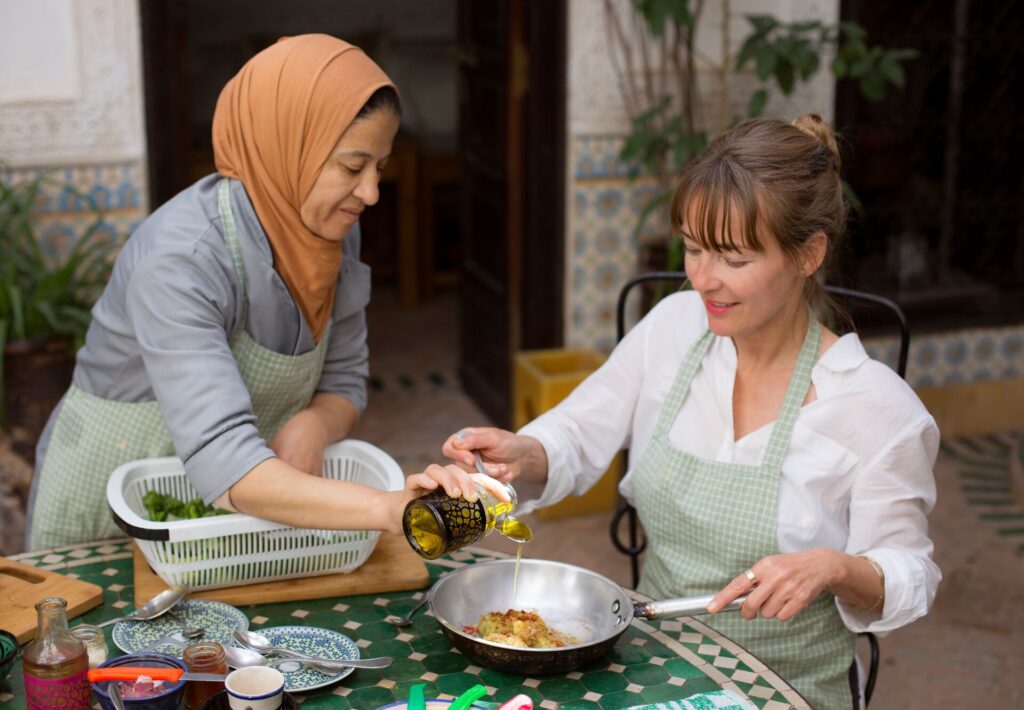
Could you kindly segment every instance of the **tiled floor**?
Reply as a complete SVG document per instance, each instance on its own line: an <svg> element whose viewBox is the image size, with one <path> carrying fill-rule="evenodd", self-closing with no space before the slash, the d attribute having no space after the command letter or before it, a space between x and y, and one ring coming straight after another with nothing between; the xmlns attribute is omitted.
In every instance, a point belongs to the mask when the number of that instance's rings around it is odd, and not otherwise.
<svg viewBox="0 0 1024 710"><path fill-rule="evenodd" d="M875 709L956 707L965 708L1024 708L1024 513L1024 498L1015 498L1012 467L1017 466L1018 486L1024 451L1024 431L990 437L946 442L936 467L940 501L931 518L932 534L944 579L931 615L881 640L881 668L871 708ZM392 293L378 290L370 309L371 365L378 386L356 435L379 445L392 454L408 473L438 459L442 440L461 426L486 423L484 415L460 392L456 374L457 330L454 297L443 296L413 311L399 311ZM627 585L629 581L627 560L613 549L607 532L610 514L601 513L559 520L528 518L536 533L525 554L584 566ZM485 545L510 552L514 548L504 540L488 538Z"/></svg>

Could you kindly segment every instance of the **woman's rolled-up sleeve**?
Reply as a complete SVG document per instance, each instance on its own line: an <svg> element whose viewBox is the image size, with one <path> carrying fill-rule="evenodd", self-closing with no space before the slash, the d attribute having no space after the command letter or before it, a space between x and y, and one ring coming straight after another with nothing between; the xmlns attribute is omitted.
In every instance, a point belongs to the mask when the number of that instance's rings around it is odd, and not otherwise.
<svg viewBox="0 0 1024 710"><path fill-rule="evenodd" d="M933 419L926 415L899 433L870 461L854 484L850 506L850 535L846 551L851 554L869 556L880 565L885 575L885 600L881 617L875 612L859 612L838 599L837 606L846 625L855 632L885 633L905 625L925 615L932 605L942 574L932 559L933 545L928 535L927 516L935 505L936 491L933 470L939 443L939 433Z"/></svg>
<svg viewBox="0 0 1024 710"><path fill-rule="evenodd" d="M127 300L130 323L139 344L143 363L177 454L182 460L190 480L204 501L212 502L261 461L275 456L257 432L252 402L229 345L229 335L236 323L237 281L224 265L206 253L166 251L155 251L138 263L128 283Z"/></svg>

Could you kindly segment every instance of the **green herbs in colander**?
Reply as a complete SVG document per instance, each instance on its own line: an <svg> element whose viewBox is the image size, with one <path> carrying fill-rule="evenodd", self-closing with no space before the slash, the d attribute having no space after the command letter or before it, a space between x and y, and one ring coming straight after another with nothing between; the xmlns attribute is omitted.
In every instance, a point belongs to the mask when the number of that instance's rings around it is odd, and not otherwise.
<svg viewBox="0 0 1024 710"><path fill-rule="evenodd" d="M160 493L154 490L150 490L143 496L143 503L149 513L150 520L160 522L184 519L196 519L230 513L230 511L219 509L205 503L199 498L184 502L172 496Z"/></svg>

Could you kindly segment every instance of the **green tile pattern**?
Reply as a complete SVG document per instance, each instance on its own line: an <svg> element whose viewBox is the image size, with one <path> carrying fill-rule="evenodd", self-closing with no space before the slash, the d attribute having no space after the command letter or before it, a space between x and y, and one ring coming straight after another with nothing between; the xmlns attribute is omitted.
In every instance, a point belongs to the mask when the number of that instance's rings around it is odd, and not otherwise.
<svg viewBox="0 0 1024 710"><path fill-rule="evenodd" d="M962 496L977 512L979 519L986 522L998 537L1015 546L1019 555L1024 553L1024 434L1017 431L943 440L942 450L961 466L958 474Z"/></svg>
<svg viewBox="0 0 1024 710"><path fill-rule="evenodd" d="M412 626L400 629L382 621L387 615L406 612L426 590L240 607L251 620L251 628L290 625L316 626L338 630L354 640L364 656L392 655L396 661L389 669L356 671L335 685L297 696L304 710L320 708L367 710L407 697L413 683L424 683L427 697L453 698L476 683L484 683L490 691L487 701L502 702L521 692L533 698L537 708L573 710L616 709L640 704L664 702L725 687L768 710L807 706L796 694L738 646L700 622L688 618L656 622L637 620L622 636L606 657L574 672L556 676L527 677L481 668L451 647L425 609L416 616ZM19 556L21 561L101 585L104 590L104 605L83 615L79 620L94 623L133 610L132 542L120 539ZM429 565L433 580L445 570L500 556L488 550L461 551ZM6 682L0 682L0 706L20 710L26 706L19 664ZM112 627L106 628L110 655L121 653L109 640Z"/></svg>

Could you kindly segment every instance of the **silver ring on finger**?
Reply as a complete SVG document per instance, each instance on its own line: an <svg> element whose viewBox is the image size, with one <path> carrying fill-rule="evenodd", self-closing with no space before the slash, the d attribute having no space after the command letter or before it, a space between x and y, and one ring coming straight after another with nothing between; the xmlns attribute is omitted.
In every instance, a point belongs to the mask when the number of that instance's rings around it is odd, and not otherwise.
<svg viewBox="0 0 1024 710"><path fill-rule="evenodd" d="M749 567L744 573L749 582L753 584L757 582L757 576L755 572Z"/></svg>

